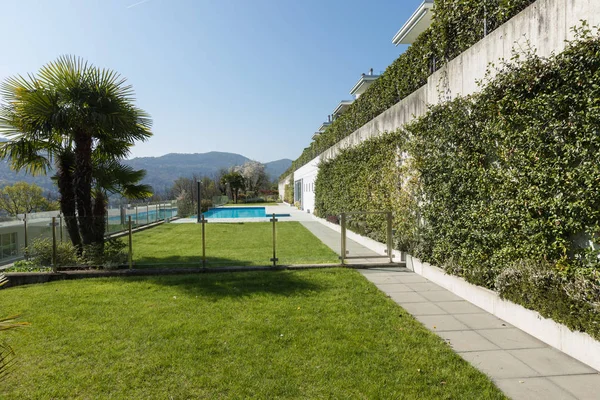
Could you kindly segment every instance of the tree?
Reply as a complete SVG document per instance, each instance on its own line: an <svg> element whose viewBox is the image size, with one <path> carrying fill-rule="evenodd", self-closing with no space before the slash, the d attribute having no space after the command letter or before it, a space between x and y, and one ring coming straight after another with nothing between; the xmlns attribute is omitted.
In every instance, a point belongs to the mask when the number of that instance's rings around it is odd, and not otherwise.
<svg viewBox="0 0 600 400"><path fill-rule="evenodd" d="M0 110L0 132L12 140L0 146L0 156L10 158L13 169L24 169L33 174L46 173L55 160L57 165L56 181L61 195L61 210L69 222L67 228L74 244L80 248L99 239L99 224L89 224L89 218L106 218L93 212L99 208L93 201L105 202L104 196L94 199L94 170L108 161L119 161L129 155L131 147L136 140L146 141L151 135L150 129L151 121L146 113L133 105L133 90L122 77L113 71L97 68L78 58L63 56L41 68L37 75L19 76L7 79L0 89L0 93L5 101Z"/></svg>
<svg viewBox="0 0 600 400"><path fill-rule="evenodd" d="M18 214L23 214L42 211L48 211L52 205L42 194L42 188L34 184L30 184L20 181L10 186L6 186L0 190L0 210L6 211L9 215L14 216Z"/></svg>
<svg viewBox="0 0 600 400"><path fill-rule="evenodd" d="M234 197L235 203L237 204L239 190L244 190L245 186L245 182L244 178L240 172L232 171L225 174L221 177L221 183L224 185L228 185Z"/></svg>
<svg viewBox="0 0 600 400"><path fill-rule="evenodd" d="M265 171L265 165L259 162L255 161L247 161L245 164L238 168L238 172L244 177L245 181L245 189L251 191L255 192L263 188L269 183L268 178Z"/></svg>

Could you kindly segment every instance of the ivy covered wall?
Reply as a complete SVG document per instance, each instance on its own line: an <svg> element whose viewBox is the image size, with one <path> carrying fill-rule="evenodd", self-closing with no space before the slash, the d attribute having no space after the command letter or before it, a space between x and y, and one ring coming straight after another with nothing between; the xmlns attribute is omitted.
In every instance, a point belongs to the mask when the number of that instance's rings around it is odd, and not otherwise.
<svg viewBox="0 0 600 400"><path fill-rule="evenodd" d="M338 118L304 150L302 154L282 176L284 177L301 167L338 142L425 84L431 74L484 37L525 8L536 0L436 0L433 11L434 17L432 25L401 55L385 71L349 108L343 115Z"/></svg>
<svg viewBox="0 0 600 400"><path fill-rule="evenodd" d="M600 57L600 38L585 28L563 53L546 59L530 54L516 55L511 63L502 66L493 80L485 83L480 93L432 107L427 114L402 130L367 141L322 164L316 182L317 214L326 217L344 211L394 210L397 246L472 282L499 291L501 295L576 329L587 332L600 340L600 263L592 244L600 234ZM379 240L384 236L383 223L375 217L364 218L351 224L352 229Z"/></svg>

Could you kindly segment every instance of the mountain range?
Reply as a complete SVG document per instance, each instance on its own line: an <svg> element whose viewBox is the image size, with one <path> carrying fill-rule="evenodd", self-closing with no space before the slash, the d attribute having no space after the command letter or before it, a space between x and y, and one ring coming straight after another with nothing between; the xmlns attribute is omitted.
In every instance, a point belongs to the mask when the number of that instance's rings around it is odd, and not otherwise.
<svg viewBox="0 0 600 400"><path fill-rule="evenodd" d="M214 152L189 154L172 153L157 157L143 157L133 158L123 162L137 169L145 169L147 174L143 182L152 186L156 192L162 192L170 188L175 180L180 177L190 177L195 174L202 176L213 176L220 170L242 165L250 159L238 153ZM21 172L17 173L11 170L8 160L1 160L0 165L0 186L11 184L18 181L24 181L36 184L47 190L54 192L56 188L50 178L51 174L44 176L32 176ZM282 159L265 163L265 170L271 180L275 179L291 166L292 159Z"/></svg>

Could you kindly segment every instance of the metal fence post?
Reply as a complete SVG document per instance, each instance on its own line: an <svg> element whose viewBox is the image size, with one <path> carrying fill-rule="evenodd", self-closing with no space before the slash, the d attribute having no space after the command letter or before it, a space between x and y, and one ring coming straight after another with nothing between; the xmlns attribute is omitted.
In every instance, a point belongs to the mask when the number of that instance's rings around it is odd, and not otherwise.
<svg viewBox="0 0 600 400"><path fill-rule="evenodd" d="M201 220L200 220L202 227L202 265L204 269L206 266L206 253L205 234L205 226L207 221L205 220L205 216L201 214Z"/></svg>
<svg viewBox="0 0 600 400"><path fill-rule="evenodd" d="M25 214L24 217L24 255L26 260L30 259L29 258L28 249L28 237L27 218L27 214Z"/></svg>
<svg viewBox="0 0 600 400"><path fill-rule="evenodd" d="M110 233L109 220L109 212L107 209L106 214L106 232L104 233Z"/></svg>
<svg viewBox="0 0 600 400"><path fill-rule="evenodd" d="M128 219L128 230L129 244L128 242L129 248L128 260L129 264L129 269L133 269L133 259L132 254L133 250L132 243L132 223L131 216L129 216Z"/></svg>
<svg viewBox="0 0 600 400"><path fill-rule="evenodd" d="M276 218L275 213L273 213L270 222L272 222L272 234L273 246L272 244L273 257L269 260L273 262L273 267L276 267L277 265L278 258L276 256L276 222L278 221Z"/></svg>
<svg viewBox="0 0 600 400"><path fill-rule="evenodd" d="M56 243L56 217L52 217L52 266L53 272L57 272L57 267L56 250L57 252Z"/></svg>
<svg viewBox="0 0 600 400"><path fill-rule="evenodd" d="M342 213L340 217L341 233L341 254L340 258L341 260L341 264L345 264L346 248L346 214Z"/></svg>
<svg viewBox="0 0 600 400"><path fill-rule="evenodd" d="M59 215L59 225L60 241L62 244L63 240L63 216L61 215Z"/></svg>
<svg viewBox="0 0 600 400"><path fill-rule="evenodd" d="M391 211L386 213L387 225L387 251L389 259L389 262L392 263L393 261L393 253L392 255L393 249L393 242L392 221L392 215Z"/></svg>
<svg viewBox="0 0 600 400"><path fill-rule="evenodd" d="M135 209L135 221L136 227L139 226L138 217L138 207L136 204Z"/></svg>
<svg viewBox="0 0 600 400"><path fill-rule="evenodd" d="M147 218L146 217L147 221L146 224L149 224L149 204L147 204L146 208L147 208L146 216Z"/></svg>

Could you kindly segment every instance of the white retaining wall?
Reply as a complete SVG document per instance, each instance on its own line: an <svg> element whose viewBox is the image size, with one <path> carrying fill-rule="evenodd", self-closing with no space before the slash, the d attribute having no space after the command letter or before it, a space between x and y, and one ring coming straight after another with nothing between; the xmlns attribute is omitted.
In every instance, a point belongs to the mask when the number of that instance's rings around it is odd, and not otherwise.
<svg viewBox="0 0 600 400"><path fill-rule="evenodd" d="M468 95L479 91L478 81L484 78L490 63L499 63L502 59L510 60L514 48L525 48L530 44L540 56L548 56L553 53L561 52L565 46L565 40L573 39L572 27L581 25L581 20L586 20L590 26L600 26L600 0L539 0L511 19L429 77L427 84L387 110L294 172L294 180L303 179L306 184L302 188L309 188L317 177L319 161L334 158L341 149L355 146L368 139L389 132L395 131L411 121L425 114L429 106L460 95ZM307 190L303 195L307 201L305 209L314 210L314 192Z"/></svg>

